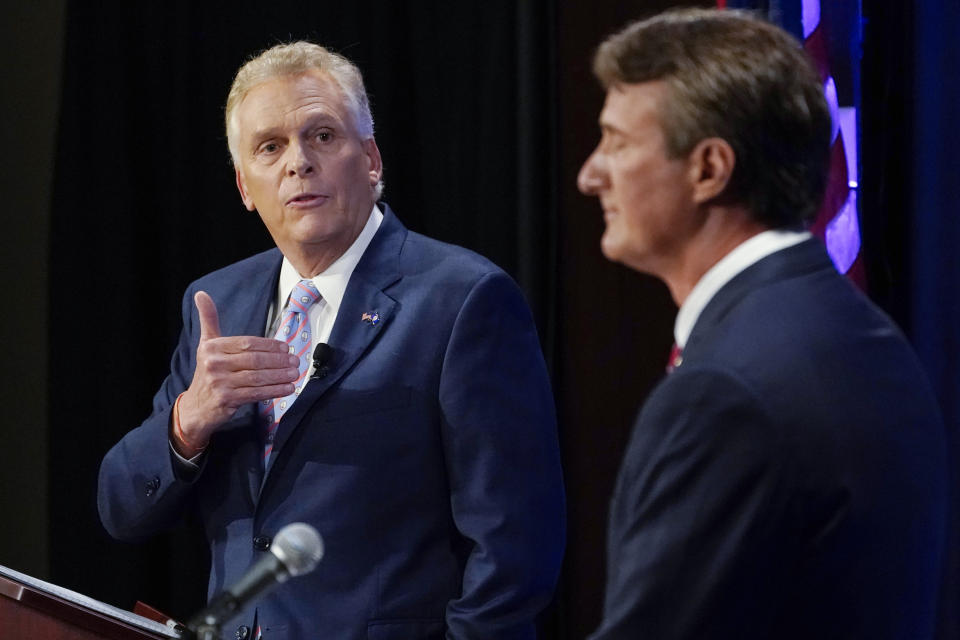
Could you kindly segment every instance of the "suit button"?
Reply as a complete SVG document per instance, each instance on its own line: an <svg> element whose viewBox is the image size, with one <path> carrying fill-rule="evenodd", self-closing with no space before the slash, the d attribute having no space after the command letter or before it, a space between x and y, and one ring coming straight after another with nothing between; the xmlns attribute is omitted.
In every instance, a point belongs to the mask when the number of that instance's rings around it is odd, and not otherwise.
<svg viewBox="0 0 960 640"><path fill-rule="evenodd" d="M146 482L145 487L145 492L147 497L152 497L156 493L160 486L160 481L159 477L155 477Z"/></svg>
<svg viewBox="0 0 960 640"><path fill-rule="evenodd" d="M247 640L250 635L250 628L244 625L240 625L237 629L235 633L235 638L238 640Z"/></svg>
<svg viewBox="0 0 960 640"><path fill-rule="evenodd" d="M266 551L270 548L271 540L268 536L258 535L253 540L253 545L256 550L261 551Z"/></svg>

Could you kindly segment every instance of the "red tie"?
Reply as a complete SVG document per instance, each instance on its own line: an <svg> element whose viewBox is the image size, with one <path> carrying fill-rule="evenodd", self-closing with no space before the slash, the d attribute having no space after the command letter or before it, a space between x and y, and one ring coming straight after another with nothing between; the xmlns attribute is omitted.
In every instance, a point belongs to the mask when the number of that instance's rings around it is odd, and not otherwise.
<svg viewBox="0 0 960 640"><path fill-rule="evenodd" d="M682 354L682 349L675 342L672 346L666 368L666 372L669 374L676 370L682 363L683 359Z"/></svg>

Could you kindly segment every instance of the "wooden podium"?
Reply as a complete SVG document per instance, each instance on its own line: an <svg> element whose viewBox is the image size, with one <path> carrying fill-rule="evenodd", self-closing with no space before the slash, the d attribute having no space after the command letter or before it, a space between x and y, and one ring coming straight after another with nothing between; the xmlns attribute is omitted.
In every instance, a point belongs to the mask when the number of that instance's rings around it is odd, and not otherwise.
<svg viewBox="0 0 960 640"><path fill-rule="evenodd" d="M164 640L181 637L178 633L146 618L120 610L87 597L13 571L0 566L0 637L4 640Z"/></svg>

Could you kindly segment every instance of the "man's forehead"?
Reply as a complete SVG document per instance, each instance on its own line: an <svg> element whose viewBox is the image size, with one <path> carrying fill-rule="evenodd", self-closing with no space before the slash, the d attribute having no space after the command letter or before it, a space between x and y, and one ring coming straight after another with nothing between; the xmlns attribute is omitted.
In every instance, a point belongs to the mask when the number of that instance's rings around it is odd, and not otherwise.
<svg viewBox="0 0 960 640"><path fill-rule="evenodd" d="M304 108L310 108L314 117L344 118L347 114L348 110L344 94L339 85L328 73L318 70L310 70L305 72L271 77L251 87L238 104L233 115L238 120L259 120L265 117L280 117Z"/></svg>
<svg viewBox="0 0 960 640"><path fill-rule="evenodd" d="M639 83L618 83L610 86L607 91L603 107L599 116L599 123L602 128L619 130L650 121L657 121L660 107L669 88L666 82L659 80Z"/></svg>
<svg viewBox="0 0 960 640"><path fill-rule="evenodd" d="M267 99L291 91L296 91L309 95L320 93L326 96L335 97L342 103L344 97L339 85L329 73L318 69L309 69L302 72L271 76L252 86L246 93L240 103L241 105L252 97Z"/></svg>

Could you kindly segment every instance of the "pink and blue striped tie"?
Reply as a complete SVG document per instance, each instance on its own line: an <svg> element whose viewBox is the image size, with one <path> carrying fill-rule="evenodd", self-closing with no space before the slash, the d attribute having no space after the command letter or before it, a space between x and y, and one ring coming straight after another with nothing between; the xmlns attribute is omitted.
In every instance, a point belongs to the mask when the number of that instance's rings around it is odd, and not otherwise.
<svg viewBox="0 0 960 640"><path fill-rule="evenodd" d="M298 357L299 376L295 384L295 390L289 395L271 400L264 400L260 406L260 412L263 417L265 426L264 465L266 466L272 452L275 435L281 418L296 399L304 386L311 361L311 335L308 309L320 298L320 294L311 280L305 279L299 281L291 293L274 338L285 341L289 346L289 351Z"/></svg>

